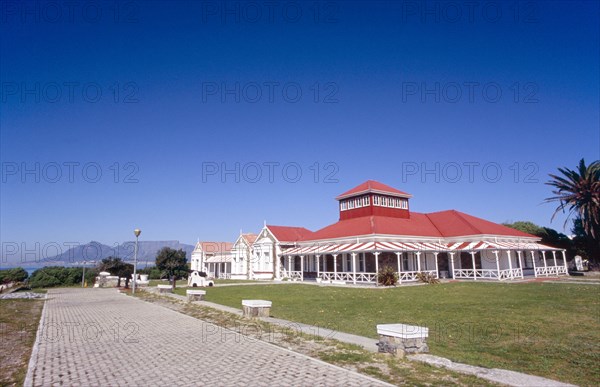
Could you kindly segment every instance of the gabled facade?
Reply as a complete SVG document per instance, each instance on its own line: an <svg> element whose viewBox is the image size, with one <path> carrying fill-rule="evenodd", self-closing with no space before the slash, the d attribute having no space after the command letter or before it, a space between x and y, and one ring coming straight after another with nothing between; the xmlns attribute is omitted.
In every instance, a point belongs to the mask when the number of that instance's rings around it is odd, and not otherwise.
<svg viewBox="0 0 600 387"><path fill-rule="evenodd" d="M280 258L284 249L293 247L295 243L308 237L312 232L306 228L285 226L265 225L261 231L253 244L252 259L250 278L255 279L281 279L283 266L282 267Z"/></svg>
<svg viewBox="0 0 600 387"><path fill-rule="evenodd" d="M240 235L234 244L232 249L233 259L231 271L231 279L247 279L251 278L251 268L253 253L253 245L258 236L257 234L250 233L240 234Z"/></svg>
<svg viewBox="0 0 600 387"><path fill-rule="evenodd" d="M191 255L191 270L205 272L211 277L219 277L220 272L224 274L230 272L232 242L204 242L198 241Z"/></svg>

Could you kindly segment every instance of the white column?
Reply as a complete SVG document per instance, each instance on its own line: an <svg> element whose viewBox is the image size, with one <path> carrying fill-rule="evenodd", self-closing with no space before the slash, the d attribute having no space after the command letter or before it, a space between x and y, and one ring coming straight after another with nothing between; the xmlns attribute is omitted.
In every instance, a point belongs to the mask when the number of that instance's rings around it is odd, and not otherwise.
<svg viewBox="0 0 600 387"><path fill-rule="evenodd" d="M549 274L548 274L546 258L545 253L545 251L542 251L542 253L544 264L545 269L546 273L546 277L548 277Z"/></svg>
<svg viewBox="0 0 600 387"><path fill-rule="evenodd" d="M534 270L534 276L537 277L537 273L535 260L534 251L530 251L530 252L532 259L533 266Z"/></svg>
<svg viewBox="0 0 600 387"><path fill-rule="evenodd" d="M304 257L302 254L300 257L301 263L300 261L301 266L300 264L301 281L303 281L304 265Z"/></svg>
<svg viewBox="0 0 600 387"><path fill-rule="evenodd" d="M321 277L320 276L320 255L316 255L316 259L317 273L317 278Z"/></svg>
<svg viewBox="0 0 600 387"><path fill-rule="evenodd" d="M556 251L554 249L552 252L554 264L555 267L557 267L556 255Z"/></svg>
<svg viewBox="0 0 600 387"><path fill-rule="evenodd" d="M451 278L454 279L454 269L455 271L454 264L454 252L450 252L449 254L450 254L451 272Z"/></svg>
<svg viewBox="0 0 600 387"><path fill-rule="evenodd" d="M562 250L563 259L565 270L565 274L568 274L568 266L566 256L566 251L564 250Z"/></svg>
<svg viewBox="0 0 600 387"><path fill-rule="evenodd" d="M337 270L337 254L335 254L333 255L334 261L333 259L334 273L334 278L332 279L336 280Z"/></svg>
<svg viewBox="0 0 600 387"><path fill-rule="evenodd" d="M475 252L470 252L470 253L472 257L472 263L474 279L475 281L477 276L476 273L475 256Z"/></svg>
<svg viewBox="0 0 600 387"><path fill-rule="evenodd" d="M380 253L381 252L376 252L374 253L375 259L375 274L376 272L375 282L376 286L378 285L377 276L377 275L379 271L378 256Z"/></svg>
<svg viewBox="0 0 600 387"><path fill-rule="evenodd" d="M401 278L401 260L400 258L401 252L396 252L397 258L398 278L400 285L402 281Z"/></svg>
<svg viewBox="0 0 600 387"><path fill-rule="evenodd" d="M416 252L417 262L417 271L420 272L421 272L421 267L420 256L421 252Z"/></svg>
<svg viewBox="0 0 600 387"><path fill-rule="evenodd" d="M276 278L276 279L280 279L281 277L280 268L280 264L281 260L279 256L276 253L274 259L275 260Z"/></svg>
<svg viewBox="0 0 600 387"><path fill-rule="evenodd" d="M438 257L438 252L434 252L435 267L436 271L436 278L440 279L439 278L439 274Z"/></svg>
<svg viewBox="0 0 600 387"><path fill-rule="evenodd" d="M512 272L512 260L510 252L510 250L506 250L507 254L508 261L510 272L511 279L514 279L514 276Z"/></svg>
<svg viewBox="0 0 600 387"><path fill-rule="evenodd" d="M291 273L292 269L291 260L291 256L288 255L288 278L289 276L291 280Z"/></svg>
<svg viewBox="0 0 600 387"><path fill-rule="evenodd" d="M523 266L521 254L521 251L517 251L518 258L520 270L521 270L521 277L522 279L524 278L523 269L524 271Z"/></svg>
<svg viewBox="0 0 600 387"><path fill-rule="evenodd" d="M500 281L500 275L499 258L499 252L497 251L493 251L494 255L495 255L495 259L497 270L497 277Z"/></svg>
<svg viewBox="0 0 600 387"><path fill-rule="evenodd" d="M351 255L352 257L352 261L353 279L353 283L356 284L356 264L355 260L356 256L356 253L352 253Z"/></svg>

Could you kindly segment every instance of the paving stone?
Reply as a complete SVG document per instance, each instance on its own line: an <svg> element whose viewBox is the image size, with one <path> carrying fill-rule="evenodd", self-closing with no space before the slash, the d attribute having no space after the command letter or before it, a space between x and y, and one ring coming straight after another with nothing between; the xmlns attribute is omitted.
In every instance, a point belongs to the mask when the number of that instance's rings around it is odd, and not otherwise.
<svg viewBox="0 0 600 387"><path fill-rule="evenodd" d="M340 368L234 332L160 306L122 295L113 289L56 289L48 291L48 298L29 372L25 385L140 386L169 385L178 386L201 385L271 385L275 386L338 385L352 385L361 386L386 384L373 378Z"/></svg>

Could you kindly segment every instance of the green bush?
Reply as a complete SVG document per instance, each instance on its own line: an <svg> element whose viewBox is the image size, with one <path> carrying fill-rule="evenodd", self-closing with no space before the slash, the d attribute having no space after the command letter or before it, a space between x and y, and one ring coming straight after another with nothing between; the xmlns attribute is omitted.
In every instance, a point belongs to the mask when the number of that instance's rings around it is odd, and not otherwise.
<svg viewBox="0 0 600 387"><path fill-rule="evenodd" d="M420 272L416 274L416 278L420 281L429 284L437 284L440 282L439 281L434 274L433 276L431 273L422 272Z"/></svg>
<svg viewBox="0 0 600 387"><path fill-rule="evenodd" d="M3 284L13 282L21 282L25 281L28 277L27 271L20 267L4 270L0 270L0 284Z"/></svg>
<svg viewBox="0 0 600 387"><path fill-rule="evenodd" d="M390 266L383 266L379 271L377 275L377 280L380 285L387 286L393 286L397 284L398 280L398 274L395 269Z"/></svg>
<svg viewBox="0 0 600 387"><path fill-rule="evenodd" d="M44 267L33 272L28 282L31 288L44 288L62 286L67 286L80 285L82 277L82 268L74 267L60 267L54 266L52 267ZM89 285L93 283L96 273L94 269L86 269L85 279Z"/></svg>
<svg viewBox="0 0 600 387"><path fill-rule="evenodd" d="M149 279L153 280L160 279L162 278L160 270L153 266L153 267L146 268L136 271L140 274L147 274Z"/></svg>

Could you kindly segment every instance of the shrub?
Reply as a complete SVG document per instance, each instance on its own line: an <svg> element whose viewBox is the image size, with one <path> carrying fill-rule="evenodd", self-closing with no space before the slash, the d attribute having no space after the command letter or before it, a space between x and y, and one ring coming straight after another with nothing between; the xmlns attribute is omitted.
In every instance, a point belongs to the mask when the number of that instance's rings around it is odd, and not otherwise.
<svg viewBox="0 0 600 387"><path fill-rule="evenodd" d="M161 271L155 267L148 267L150 268L146 268L136 271L140 274L147 274L149 279L154 280L163 278L161 276Z"/></svg>
<svg viewBox="0 0 600 387"><path fill-rule="evenodd" d="M28 277L27 271L20 267L4 270L0 270L0 284L3 284L13 282L21 282L25 281Z"/></svg>
<svg viewBox="0 0 600 387"><path fill-rule="evenodd" d="M61 286L71 286L81 284L82 272L82 268L74 267L60 267L55 266L51 267L44 267L33 272L29 280L29 286L33 288L43 288ZM95 274L94 270L86 270L86 275L85 277L89 284L93 282Z"/></svg>
<svg viewBox="0 0 600 387"><path fill-rule="evenodd" d="M419 281L430 284L437 284L440 282L439 281L436 277L436 276L429 273L424 272L420 272L416 274L416 277Z"/></svg>
<svg viewBox="0 0 600 387"><path fill-rule="evenodd" d="M387 286L395 286L398 281L398 274L395 269L390 266L383 266L379 271L377 275L377 280L380 285Z"/></svg>

